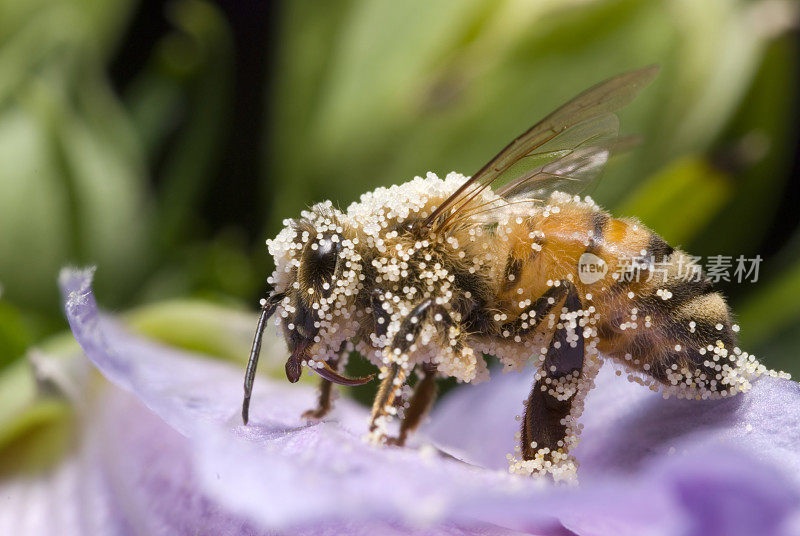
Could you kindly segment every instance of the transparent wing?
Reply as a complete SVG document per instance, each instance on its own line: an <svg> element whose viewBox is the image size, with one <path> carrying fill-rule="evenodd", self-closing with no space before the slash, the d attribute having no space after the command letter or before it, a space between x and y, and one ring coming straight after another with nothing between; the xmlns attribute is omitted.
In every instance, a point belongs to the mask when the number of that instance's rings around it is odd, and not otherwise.
<svg viewBox="0 0 800 536"><path fill-rule="evenodd" d="M497 193L507 199L525 198L544 199L555 189L571 193L578 193L586 189L594 179L598 177L609 158L613 147L618 138L619 126L618 118L612 114L605 114L575 126L531 153L510 168L505 174L513 178L509 181L495 181Z"/></svg>
<svg viewBox="0 0 800 536"><path fill-rule="evenodd" d="M639 91L651 82L659 70L658 66L650 66L616 76L589 89L562 106L514 140L446 200L425 220L425 225L445 226L462 212L472 212L471 203L483 190L491 185L504 197L516 198L538 192L542 195L563 187L569 191L586 184L598 175L607 160L618 136L619 122L615 112L632 101Z"/></svg>

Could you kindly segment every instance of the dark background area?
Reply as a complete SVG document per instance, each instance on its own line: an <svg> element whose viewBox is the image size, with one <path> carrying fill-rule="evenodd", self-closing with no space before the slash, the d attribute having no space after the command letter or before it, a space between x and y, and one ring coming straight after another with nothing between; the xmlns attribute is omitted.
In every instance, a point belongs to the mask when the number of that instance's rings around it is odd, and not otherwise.
<svg viewBox="0 0 800 536"><path fill-rule="evenodd" d="M233 65L232 80L233 90L228 103L229 119L221 139L221 157L209 172L211 178L201 206L201 217L211 234L224 228L234 226L242 230L250 246L263 243L264 207L253 193L263 189L264 161L262 143L269 112L268 102L276 60L278 20L282 3L263 0L228 0L215 2L228 25L233 39ZM129 26L109 66L109 76L116 91L122 95L128 86L146 67L158 42L173 30L165 9L168 2L142 2L133 15ZM175 123L171 140L164 144L162 155L167 154L181 127L180 121ZM157 172L160 160L155 163L156 171L151 177L154 187L158 186L160 176Z"/></svg>

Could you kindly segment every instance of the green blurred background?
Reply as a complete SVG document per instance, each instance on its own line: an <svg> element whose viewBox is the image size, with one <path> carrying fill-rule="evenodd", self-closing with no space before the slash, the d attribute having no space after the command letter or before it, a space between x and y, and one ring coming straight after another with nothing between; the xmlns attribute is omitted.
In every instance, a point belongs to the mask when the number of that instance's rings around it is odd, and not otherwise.
<svg viewBox="0 0 800 536"><path fill-rule="evenodd" d="M67 340L55 279L62 265L97 265L96 292L105 308L124 313L133 328L176 345L239 361L246 358L254 311L272 265L263 242L278 231L282 221L314 202L330 198L342 207L376 186L402 182L427 171L472 173L509 140L578 91L622 71L654 63L663 66L658 79L622 115L623 132L642 134L643 144L612 162L593 197L617 215L637 216L673 243L699 255L762 256L759 282L722 284L740 320L742 345L769 365L800 374L800 193L798 182L798 3L788 1L642 0L283 1L238 0L157 2L68 0L0 0L0 423L40 403L25 358L33 348L53 348Z"/></svg>

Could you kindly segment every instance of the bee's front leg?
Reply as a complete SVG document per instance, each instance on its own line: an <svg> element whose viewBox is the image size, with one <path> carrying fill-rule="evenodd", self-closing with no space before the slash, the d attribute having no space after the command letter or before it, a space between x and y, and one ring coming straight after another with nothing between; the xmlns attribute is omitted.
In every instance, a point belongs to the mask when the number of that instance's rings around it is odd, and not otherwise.
<svg viewBox="0 0 800 536"><path fill-rule="evenodd" d="M304 412L301 417L305 419L321 419L327 415L333 407L333 399L334 393L333 386L333 382L324 378L320 378L319 391L317 406ZM346 350L347 341L342 343L337 353L337 357L329 360L328 363L333 370L338 370L340 362L344 362L343 355Z"/></svg>
<svg viewBox="0 0 800 536"><path fill-rule="evenodd" d="M319 393L316 407L305 411L301 417L304 419L321 419L329 413L333 406L333 383L329 380L323 378L320 380L319 387ZM329 363L331 364L332 368L337 369L337 360L331 360Z"/></svg>

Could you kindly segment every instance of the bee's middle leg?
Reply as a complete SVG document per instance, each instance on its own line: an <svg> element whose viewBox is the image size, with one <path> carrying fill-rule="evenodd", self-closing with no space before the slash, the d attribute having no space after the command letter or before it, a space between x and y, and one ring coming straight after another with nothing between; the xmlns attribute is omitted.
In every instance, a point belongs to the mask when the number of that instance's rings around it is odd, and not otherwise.
<svg viewBox="0 0 800 536"><path fill-rule="evenodd" d="M383 378L373 403L370 421L369 431L372 441L378 443L388 442L385 427L385 421L396 412L395 401L400 394L408 376L408 372L406 368L397 363L393 363L381 371Z"/></svg>
<svg viewBox="0 0 800 536"><path fill-rule="evenodd" d="M387 438L384 423L396 410L395 401L401 393L411 371L411 365L406 361L401 363L393 362L381 372L384 377L373 404L369 430L372 440L376 442L403 445L408 434L418 426L432 403L435 395L435 369L431 369L420 381L410 401L409 407L401 424L399 436L395 438ZM388 349L392 355L401 355L409 350L416 340L426 317L431 315L439 316L442 324L449 327L453 323L450 315L440 306L436 305L433 299L426 299L417 305L402 322Z"/></svg>
<svg viewBox="0 0 800 536"><path fill-rule="evenodd" d="M432 406L437 394L436 375L436 366L432 364L427 363L421 366L424 373L415 386L408 406L401 421L399 434L397 438L391 438L387 439L387 443L399 446L403 446L409 434L415 431L429 411Z"/></svg>

